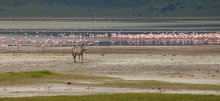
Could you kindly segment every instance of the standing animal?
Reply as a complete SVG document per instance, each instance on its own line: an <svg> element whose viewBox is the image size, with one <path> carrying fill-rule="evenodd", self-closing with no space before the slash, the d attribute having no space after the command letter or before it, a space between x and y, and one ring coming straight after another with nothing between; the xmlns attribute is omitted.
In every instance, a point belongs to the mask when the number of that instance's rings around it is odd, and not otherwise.
<svg viewBox="0 0 220 101"><path fill-rule="evenodd" d="M79 59L81 55L82 61L83 64L83 55L86 50L84 44L81 44L83 45L77 46L75 45L72 49L72 55L74 59L75 64L76 62L76 56L79 55Z"/></svg>

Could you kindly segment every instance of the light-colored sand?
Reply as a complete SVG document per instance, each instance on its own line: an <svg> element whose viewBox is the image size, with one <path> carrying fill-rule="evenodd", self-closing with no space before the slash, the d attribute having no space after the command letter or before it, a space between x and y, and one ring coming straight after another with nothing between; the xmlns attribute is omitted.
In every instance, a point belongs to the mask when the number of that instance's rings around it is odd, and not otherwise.
<svg viewBox="0 0 220 101"><path fill-rule="evenodd" d="M151 80L162 81L166 82L179 83L196 84L207 84L216 85L220 85L220 80L218 78L214 79L208 79L198 78L194 78L178 77L167 77L151 75L152 76L148 75L109 75L109 77L113 77L120 78L124 80Z"/></svg>
<svg viewBox="0 0 220 101"><path fill-rule="evenodd" d="M94 87L80 86L76 86L61 84L30 84L28 85L9 86L4 87L0 87L0 97L15 97L34 96L50 96L69 95L80 95L99 94L104 94L123 93L145 93L149 92L154 93L165 93L188 94L207 94L220 95L220 91L215 91L211 90L207 91L203 90L183 90L161 89L145 89L127 88L120 88L102 87Z"/></svg>

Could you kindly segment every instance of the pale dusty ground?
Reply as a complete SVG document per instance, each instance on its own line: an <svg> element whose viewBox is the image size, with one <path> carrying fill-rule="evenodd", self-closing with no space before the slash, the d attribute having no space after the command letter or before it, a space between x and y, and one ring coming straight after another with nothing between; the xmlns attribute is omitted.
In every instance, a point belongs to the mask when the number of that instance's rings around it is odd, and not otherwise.
<svg viewBox="0 0 220 101"><path fill-rule="evenodd" d="M219 95L220 91L216 91L212 90L208 91L202 90L183 90L161 89L160 90L156 89L147 89L129 88L120 88L102 87L95 87L77 86L61 84L29 84L27 85L21 85L13 86L7 87L9 86L1 87L0 88L0 98L3 97L14 97L33 96L50 96L69 95L79 95L98 94L103 94L122 93L149 93L147 92L154 93L164 93L187 94L208 94Z"/></svg>
<svg viewBox="0 0 220 101"><path fill-rule="evenodd" d="M155 80L162 81L183 83L204 84L209 84L220 85L220 46L191 46L187 47L183 46L163 47L162 46L156 47L149 46L145 47L87 47L87 51L84 57L84 62L83 64L78 61L78 63L73 63L73 60L71 54L66 52L70 51L65 47L63 53L0 53L0 72L22 71L43 70L47 70L63 72L83 72L113 77L118 77L127 80ZM22 86L25 88L30 90L25 91L19 88L21 86L8 87L12 89L5 91L1 89L7 88L7 87L0 87L0 94L1 97L6 96L12 96L15 94L9 92L25 92L23 93L15 93L19 96L43 95L47 93L46 95L67 95L71 94L76 95L86 94L103 93L115 93L115 89L119 92L147 92L151 90L145 90L125 88L126 89L116 88L97 88L97 90L81 90L80 88L84 89L86 87L72 87L79 90L65 90L66 85L62 85L61 88L64 87L61 91L55 89L50 91L48 94L46 90L41 91L30 89L36 86L40 88L45 86L41 85L31 85L29 86ZM220 91L195 91L196 93L194 94L204 94L205 92L209 94L220 94ZM181 93L193 93L194 91L173 91L172 90L168 92ZM62 49L59 49L55 51L62 51ZM58 84L57 89L60 88Z"/></svg>

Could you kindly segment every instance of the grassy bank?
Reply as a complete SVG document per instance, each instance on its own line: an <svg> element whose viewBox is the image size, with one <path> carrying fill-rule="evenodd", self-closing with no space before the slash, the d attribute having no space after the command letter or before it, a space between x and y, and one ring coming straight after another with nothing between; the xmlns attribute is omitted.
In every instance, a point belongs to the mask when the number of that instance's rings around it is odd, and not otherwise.
<svg viewBox="0 0 220 101"><path fill-rule="evenodd" d="M77 80L92 80L96 81L109 79L113 79L114 78L100 76L96 76L91 74L77 73L57 73L49 71L29 71L27 72L14 72L0 73L0 85L14 85L21 84L38 83L68 83L68 81Z"/></svg>
<svg viewBox="0 0 220 101"><path fill-rule="evenodd" d="M166 94L148 93L143 94L137 93L133 94L115 94L97 95L77 96L60 96L42 97L32 97L14 98L0 98L0 101L218 101L220 100L220 96L208 95L198 95L180 94Z"/></svg>
<svg viewBox="0 0 220 101"><path fill-rule="evenodd" d="M120 81L108 82L100 84L97 86L111 87L128 88L134 88L151 89L180 89L197 90L220 90L220 86L218 85L199 84L193 84L177 83L173 83L158 81L150 80L148 81Z"/></svg>
<svg viewBox="0 0 220 101"><path fill-rule="evenodd" d="M14 72L0 73L0 85L5 86L5 85L9 86L12 85L38 83L58 83L65 84L80 85L89 86L106 87L110 87L129 88L133 88L152 89L179 89L198 90L220 90L220 85L199 84L190 84L178 83L174 83L158 81L149 80L147 81L136 81L122 80L117 78L113 78L102 76L98 76L90 74L80 73L70 73L72 72L66 73L57 73L49 71L31 71L27 72ZM86 83L76 82L78 81L85 81L94 82L92 83Z"/></svg>

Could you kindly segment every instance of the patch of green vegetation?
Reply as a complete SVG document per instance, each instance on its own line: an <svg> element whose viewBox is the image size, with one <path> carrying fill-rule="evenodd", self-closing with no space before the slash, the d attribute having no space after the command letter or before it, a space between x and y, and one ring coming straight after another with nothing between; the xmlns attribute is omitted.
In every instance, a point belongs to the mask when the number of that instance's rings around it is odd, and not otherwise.
<svg viewBox="0 0 220 101"><path fill-rule="evenodd" d="M12 85L21 84L38 83L67 83L68 81L81 80L100 80L113 79L113 78L101 76L96 76L91 74L75 73L57 73L49 71L29 71L27 72L14 72L0 73L0 85Z"/></svg>
<svg viewBox="0 0 220 101"><path fill-rule="evenodd" d="M158 81L148 80L150 81L127 81L119 80L121 81L108 82L102 83L97 85L97 86L112 87L129 88L140 88L157 89L181 89L198 90L220 90L220 85L216 85L202 84L192 84L178 83L174 83Z"/></svg>
<svg viewBox="0 0 220 101"><path fill-rule="evenodd" d="M31 97L13 98L0 98L1 101L218 101L220 100L220 96L210 95L199 95L181 94L167 94L149 93L142 93L144 94L136 93L129 93L127 94L111 94L95 95L77 96L60 96L42 97Z"/></svg>
<svg viewBox="0 0 220 101"><path fill-rule="evenodd" d="M42 80L56 75L56 74L49 71L33 71L31 72L15 72L1 73L0 76L0 85L14 85L18 84L33 83L31 82L35 83L39 81L40 82L42 82Z"/></svg>
<svg viewBox="0 0 220 101"><path fill-rule="evenodd" d="M0 73L0 85L14 85L23 84L42 83L58 83L65 84L82 85L86 86L109 87L129 88L133 88L152 89L180 89L199 90L220 90L220 85L198 84L190 84L178 83L174 83L158 81L151 81L153 80L145 81L123 80L116 78L107 77L103 76L98 76L90 74L80 73L73 73L69 72L63 73L59 73L48 71L29 71L27 72L16 72ZM76 82L78 81L82 81L95 82L93 83L86 83Z"/></svg>
<svg viewBox="0 0 220 101"><path fill-rule="evenodd" d="M46 71L39 71L25 72L9 72L5 75L11 77L20 77L18 76L23 77L27 77L36 78L40 78L52 75L56 74L51 72L52 71L48 71L44 70Z"/></svg>

